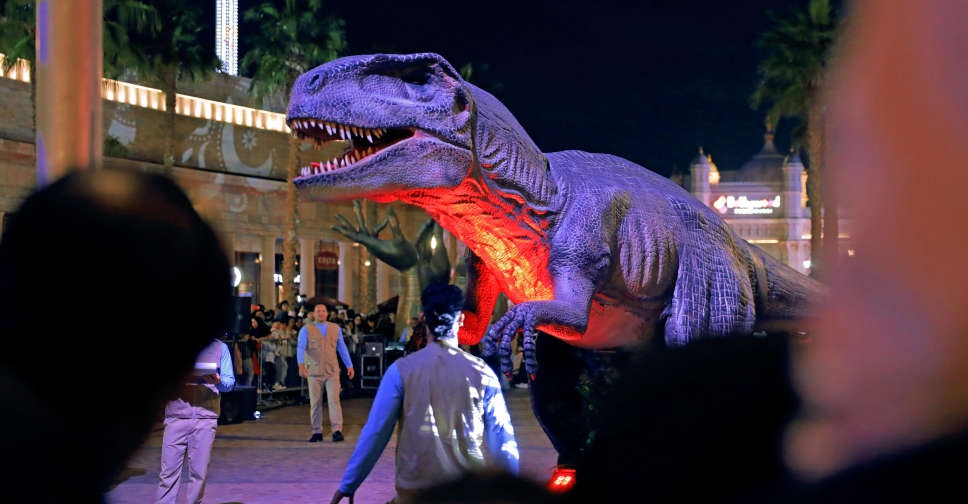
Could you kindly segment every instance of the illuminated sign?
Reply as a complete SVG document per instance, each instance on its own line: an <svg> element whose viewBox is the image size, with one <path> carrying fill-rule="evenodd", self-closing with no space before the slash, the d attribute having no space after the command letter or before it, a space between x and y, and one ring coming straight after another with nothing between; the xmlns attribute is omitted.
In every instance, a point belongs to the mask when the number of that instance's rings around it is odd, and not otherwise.
<svg viewBox="0 0 968 504"><path fill-rule="evenodd" d="M339 258L338 254L332 251L320 251L315 256L315 268L321 270L336 270L339 266Z"/></svg>
<svg viewBox="0 0 968 504"><path fill-rule="evenodd" d="M771 199L765 198L751 199L744 195L739 196L729 195L720 195L711 205L722 214L732 213L734 215L759 215L772 214L781 206L781 196L777 195Z"/></svg>

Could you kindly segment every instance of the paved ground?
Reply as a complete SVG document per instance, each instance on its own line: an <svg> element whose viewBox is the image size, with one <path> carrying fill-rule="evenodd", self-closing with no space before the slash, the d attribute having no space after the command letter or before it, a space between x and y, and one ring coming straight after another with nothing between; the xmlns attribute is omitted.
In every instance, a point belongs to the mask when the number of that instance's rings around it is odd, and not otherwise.
<svg viewBox="0 0 968 504"><path fill-rule="evenodd" d="M205 498L205 503L284 503L289 504L328 503L337 486L370 409L372 398L358 397L343 400L345 443L330 442L327 412L323 412L325 443L307 443L310 434L308 405L291 405L263 412L261 419L219 426L213 450ZM510 389L505 393L518 441L521 457L521 475L539 481L545 481L554 467L557 455L531 412L528 389ZM159 426L129 463L129 477L108 494L109 504L144 504L153 502L159 470L162 431ZM373 471L356 493L356 504L383 504L393 496L394 452L397 440L394 435Z"/></svg>

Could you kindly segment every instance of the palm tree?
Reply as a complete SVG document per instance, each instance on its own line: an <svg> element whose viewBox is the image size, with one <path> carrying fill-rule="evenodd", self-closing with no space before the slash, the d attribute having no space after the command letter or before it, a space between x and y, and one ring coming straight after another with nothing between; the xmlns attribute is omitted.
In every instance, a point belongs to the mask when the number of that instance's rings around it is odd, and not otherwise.
<svg viewBox="0 0 968 504"><path fill-rule="evenodd" d="M120 74L119 65L130 64L138 57L129 41L128 30L156 32L161 29L160 22L153 7L134 0L104 0L104 74L114 76ZM9 0L4 2L0 14L0 49L6 56L0 68L3 72L7 72L20 60L30 61L29 71L32 129L36 132L36 71L35 58L36 22L35 18L36 4L35 0Z"/></svg>
<svg viewBox="0 0 968 504"><path fill-rule="evenodd" d="M287 94L298 76L314 67L337 58L346 48L344 20L322 13L322 0L276 0L262 3L244 12L244 21L259 27L248 40L250 48L241 61L242 70L252 77L252 92L257 99L278 98L281 92ZM283 282L282 297L295 306L296 237L297 197L294 182L297 171L299 139L290 137L287 173L286 226L283 250ZM304 261L312 259L303 257Z"/></svg>
<svg viewBox="0 0 968 504"><path fill-rule="evenodd" d="M834 259L837 254L829 255L830 250L836 251L838 234L838 214L834 194L822 194L821 185L823 174L823 133L825 117L825 105L821 100L837 29L835 18L828 0L810 0L805 11L793 11L786 19L769 12L774 26L760 36L759 46L767 51L759 65L760 81L751 98L751 104L755 109L769 102L768 119L773 125L782 117L798 118L801 123L794 140L797 147L805 144L808 152L807 186L811 219L811 276L822 277L822 257ZM821 242L825 251L821 252Z"/></svg>
<svg viewBox="0 0 968 504"><path fill-rule="evenodd" d="M106 77L117 78L122 77L128 69L135 68L147 60L147 56L140 51L144 48L132 43L130 33L146 33L153 36L159 33L162 28L161 19L157 10L152 6L138 0L103 0L104 15L103 26L104 33L103 40L103 72Z"/></svg>
<svg viewBox="0 0 968 504"><path fill-rule="evenodd" d="M22 59L31 62L29 70L32 130L36 132L36 65L32 64L35 60L36 53L35 46L36 33L35 10L35 2L31 0L6 0L0 12L0 50L6 55L0 67L5 74Z"/></svg>
<svg viewBox="0 0 968 504"><path fill-rule="evenodd" d="M220 68L221 64L216 54L213 42L203 37L202 12L195 0L154 0L150 4L156 10L159 30L150 29L130 32L128 40L130 53L135 56L125 60L140 79L163 90L166 97L166 132L167 140L162 162L168 167L174 164L176 114L175 109L179 80L196 81L211 74ZM134 4L142 2L128 2Z"/></svg>

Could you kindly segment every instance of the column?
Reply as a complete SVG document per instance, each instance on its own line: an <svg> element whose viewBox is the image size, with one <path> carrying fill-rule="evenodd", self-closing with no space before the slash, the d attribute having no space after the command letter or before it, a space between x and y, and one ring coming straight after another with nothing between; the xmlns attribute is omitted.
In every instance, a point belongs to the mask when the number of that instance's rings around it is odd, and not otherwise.
<svg viewBox="0 0 968 504"><path fill-rule="evenodd" d="M358 262L358 253L359 247L352 243L342 241L338 243L339 249L339 276L338 299L346 302L351 303L351 308L358 312L362 310L356 295L358 281L355 277L354 273Z"/></svg>
<svg viewBox="0 0 968 504"><path fill-rule="evenodd" d="M415 268L409 268L404 274L404 279L406 283L405 296L401 301L406 307L402 315L405 323L409 324L409 318L419 315L421 308L421 304L420 300L421 292L418 275L416 273Z"/></svg>
<svg viewBox="0 0 968 504"><path fill-rule="evenodd" d="M363 279L365 287L365 301L361 304L366 307L368 313L376 311L377 299L377 285L376 266L374 263L379 261L367 250L362 250L360 254L364 257L364 274ZM374 201L365 200L363 204L363 210L367 222L372 223L377 222L377 205ZM370 263L370 266L365 266L367 259Z"/></svg>
<svg viewBox="0 0 968 504"><path fill-rule="evenodd" d="M802 182L804 167L800 158L796 151L791 150L782 167L782 171L784 176L784 187L782 195L783 200L781 204L785 210L785 214L787 218L800 218L804 217L804 211L801 196L804 190Z"/></svg>
<svg viewBox="0 0 968 504"><path fill-rule="evenodd" d="M397 271L378 259L371 259L376 263L370 267L375 270L376 280L376 297L375 301L378 303L386 300L394 295L391 285L391 272Z"/></svg>
<svg viewBox="0 0 968 504"><path fill-rule="evenodd" d="M256 302L264 305L266 309L275 308L276 300L277 296L274 278L275 268L276 238L273 236L266 236L261 238L260 261L259 295Z"/></svg>
<svg viewBox="0 0 968 504"><path fill-rule="evenodd" d="M101 167L103 152L101 86L103 45L103 0L85 0L65 1L41 0L36 3L36 60L30 63L35 66L36 86L36 141L38 186L44 186L75 169L97 169Z"/></svg>
<svg viewBox="0 0 968 504"><path fill-rule="evenodd" d="M316 291L315 266L315 240L300 238L299 241L300 268L299 272L300 276L299 294L306 294L307 298L314 296Z"/></svg>

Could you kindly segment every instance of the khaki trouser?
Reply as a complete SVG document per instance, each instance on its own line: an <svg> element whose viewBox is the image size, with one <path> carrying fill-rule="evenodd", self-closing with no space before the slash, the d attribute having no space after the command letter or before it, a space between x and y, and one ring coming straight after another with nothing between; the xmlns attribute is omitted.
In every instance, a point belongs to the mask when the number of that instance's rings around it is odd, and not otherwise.
<svg viewBox="0 0 968 504"><path fill-rule="evenodd" d="M333 431L341 431L343 419L340 400L340 376L329 377L316 375L310 375L307 379L309 391L311 424L314 434L318 433L322 434L322 388L325 387L328 405L330 422Z"/></svg>
<svg viewBox="0 0 968 504"><path fill-rule="evenodd" d="M160 504L174 504L178 495L184 464L187 459L188 465L188 476L184 491L186 502L199 504L202 500L209 461L217 427L217 418L180 418L166 417L163 438L159 487L156 502Z"/></svg>

